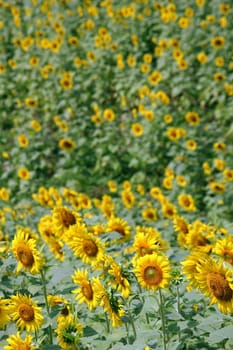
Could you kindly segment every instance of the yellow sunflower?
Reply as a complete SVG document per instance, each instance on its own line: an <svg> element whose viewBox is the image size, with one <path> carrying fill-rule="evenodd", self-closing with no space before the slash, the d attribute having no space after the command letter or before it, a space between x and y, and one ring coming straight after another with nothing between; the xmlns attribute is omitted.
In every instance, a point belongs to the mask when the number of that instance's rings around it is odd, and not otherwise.
<svg viewBox="0 0 233 350"><path fill-rule="evenodd" d="M185 116L186 121L191 125L194 126L198 125L200 122L200 115L199 117L198 113L191 111L193 112L189 111L191 112L187 112Z"/></svg>
<svg viewBox="0 0 233 350"><path fill-rule="evenodd" d="M19 168L17 172L18 177L22 180L29 180L30 176L30 172L29 171L26 167L22 167L24 168Z"/></svg>
<svg viewBox="0 0 233 350"><path fill-rule="evenodd" d="M220 312L224 313L233 314L233 285L232 270L226 267L222 262L218 262L211 258L211 261L207 261L201 266L197 267L198 274L196 276L198 284L198 288L202 291L203 294L210 298L210 304L217 304Z"/></svg>
<svg viewBox="0 0 233 350"><path fill-rule="evenodd" d="M122 201L125 207L128 207L126 208L131 209L133 206L135 202L135 197L133 193L133 192L125 190L121 192L121 195Z"/></svg>
<svg viewBox="0 0 233 350"><path fill-rule="evenodd" d="M77 293L76 299L77 299L79 304L85 302L90 310L92 311L94 309L98 306L98 301L95 289L94 288L96 278L95 276L91 282L89 278L88 277L88 271L86 270L78 270L80 269L76 270L72 277L73 282L78 285L80 286L80 287L72 291L72 293Z"/></svg>
<svg viewBox="0 0 233 350"><path fill-rule="evenodd" d="M52 213L53 223L54 228L57 234L58 235L62 235L71 227L76 224L81 222L82 220L81 216L77 213L64 206L58 206L54 208Z"/></svg>
<svg viewBox="0 0 233 350"><path fill-rule="evenodd" d="M83 334L83 327L79 322L78 320L74 319L72 315L70 315L58 323L58 328L54 331L57 333L58 343L60 345L61 349L68 350L75 350L77 349L77 345L80 341L81 338Z"/></svg>
<svg viewBox="0 0 233 350"><path fill-rule="evenodd" d="M32 345L32 341L33 337L31 335L27 335L24 340L20 337L20 333L18 332L16 333L18 334L9 336L6 340L7 341L9 345L4 346L3 350L36 350L36 348Z"/></svg>
<svg viewBox="0 0 233 350"><path fill-rule="evenodd" d="M94 235L87 233L83 230L84 231L80 231L81 225L77 225L69 231L68 236L69 234L69 239L67 240L67 244L73 251L75 255L76 256L82 259L83 262L89 264L95 264L103 257L105 249L103 244L99 238Z"/></svg>
<svg viewBox="0 0 233 350"><path fill-rule="evenodd" d="M188 248L201 250L205 252L210 252L212 249L212 245L211 241L215 236L215 232L213 228L205 224L198 220L191 224L190 226L189 224L189 230L187 235L186 236L186 244Z"/></svg>
<svg viewBox="0 0 233 350"><path fill-rule="evenodd" d="M111 284L113 288L114 288L121 293L124 298L128 298L131 292L130 283L126 277L125 277L121 267L114 261L113 262L110 267L109 266L108 272L111 276Z"/></svg>
<svg viewBox="0 0 233 350"><path fill-rule="evenodd" d="M224 260L232 265L233 265L233 237L230 235L222 239L217 240L213 248L213 253L217 254L220 257L224 259Z"/></svg>
<svg viewBox="0 0 233 350"><path fill-rule="evenodd" d="M59 147L65 151L72 151L75 147L75 142L73 140L69 139L61 139L59 142Z"/></svg>
<svg viewBox="0 0 233 350"><path fill-rule="evenodd" d="M53 221L52 216L46 215L40 219L38 226L38 229L41 235L44 240L48 245L50 250L58 260L64 261L64 252L62 251L63 245L63 244L58 238L56 234L56 232L53 226Z"/></svg>
<svg viewBox="0 0 233 350"><path fill-rule="evenodd" d="M18 143L20 147L25 148L28 146L29 142L29 141L27 137L24 135L22 134L18 136Z"/></svg>
<svg viewBox="0 0 233 350"><path fill-rule="evenodd" d="M16 294L18 295L15 295L11 296L9 309L10 307L10 315L14 322L15 321L16 321L16 325L20 330L26 329L27 332L34 332L38 330L43 323L44 320L41 312L41 308L37 306L37 304L36 303L32 301L31 297L26 295Z"/></svg>
<svg viewBox="0 0 233 350"><path fill-rule="evenodd" d="M121 237L126 239L130 238L131 234L131 229L126 220L123 219L118 217L111 217L107 223L107 226L105 230L107 232L112 232L114 231L119 233Z"/></svg>
<svg viewBox="0 0 233 350"><path fill-rule="evenodd" d="M189 255L185 260L181 262L182 270L182 271L187 278L189 282L187 286L187 288L190 292L193 288L198 288L197 276L198 272L198 267L200 267L200 268L204 265L206 261L212 262L213 260L214 259L205 253L199 251L195 251Z"/></svg>
<svg viewBox="0 0 233 350"><path fill-rule="evenodd" d="M179 204L184 210L189 211L195 211L196 209L194 201L191 195L184 193L183 193L178 196L178 202Z"/></svg>
<svg viewBox="0 0 233 350"><path fill-rule="evenodd" d="M214 37L211 41L212 48L213 46L215 49L219 49L223 47L225 42L225 39L221 36L218 36Z"/></svg>
<svg viewBox="0 0 233 350"><path fill-rule="evenodd" d="M108 293L100 280L97 280L95 284L96 289L100 306L102 306L105 312L107 312L114 328L117 327L121 326L123 324L122 317L124 316L125 312L120 303L118 298L116 297L112 294L112 290Z"/></svg>
<svg viewBox="0 0 233 350"><path fill-rule="evenodd" d="M165 256L157 255L156 253L149 255L148 254L142 257L137 260L136 265L134 269L134 272L140 285L144 288L155 290L159 288L166 288L169 282L170 276L170 266L168 258Z"/></svg>
<svg viewBox="0 0 233 350"><path fill-rule="evenodd" d="M9 300L7 299L2 299L0 295L0 329L5 327L5 326L10 320L9 312L9 308L8 303L9 305Z"/></svg>
<svg viewBox="0 0 233 350"><path fill-rule="evenodd" d="M40 252L36 249L36 240L30 236L30 233L25 229L18 229L18 230L12 242L12 250L15 256L18 261L17 271L18 273L21 269L31 272L29 273L35 274L39 273L42 267L44 262L44 258L42 257Z"/></svg>
<svg viewBox="0 0 233 350"><path fill-rule="evenodd" d="M147 221L157 221L158 219L157 214L157 210L156 208L149 206L151 207L145 208L143 209L141 214L142 214L143 219Z"/></svg>

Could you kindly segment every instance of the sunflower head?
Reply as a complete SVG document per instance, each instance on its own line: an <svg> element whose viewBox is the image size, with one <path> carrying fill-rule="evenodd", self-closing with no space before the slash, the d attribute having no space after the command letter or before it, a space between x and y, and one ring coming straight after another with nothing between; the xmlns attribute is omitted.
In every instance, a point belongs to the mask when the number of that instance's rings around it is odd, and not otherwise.
<svg viewBox="0 0 233 350"><path fill-rule="evenodd" d="M150 255L146 255L138 259L135 267L134 272L138 280L142 287L149 289L157 290L159 288L165 288L168 284L170 277L170 265L167 257L158 255L154 253Z"/></svg>

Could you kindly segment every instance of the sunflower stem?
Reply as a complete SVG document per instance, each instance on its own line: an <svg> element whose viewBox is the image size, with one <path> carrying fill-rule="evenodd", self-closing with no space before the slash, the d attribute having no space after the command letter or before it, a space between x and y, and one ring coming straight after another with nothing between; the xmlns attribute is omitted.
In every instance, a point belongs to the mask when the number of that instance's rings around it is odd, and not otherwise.
<svg viewBox="0 0 233 350"><path fill-rule="evenodd" d="M42 283L43 291L45 302L47 313L49 317L50 310L48 300L47 294L46 281L45 276L43 271L41 269L41 279ZM49 327L49 336L50 344L53 344L53 339L52 328L50 324Z"/></svg>
<svg viewBox="0 0 233 350"><path fill-rule="evenodd" d="M143 292L141 287L139 283L138 282L138 286L140 293L139 294L141 297L142 303L145 304L145 297L140 295L143 293L141 292ZM145 314L147 324L150 324L149 315L146 311Z"/></svg>
<svg viewBox="0 0 233 350"><path fill-rule="evenodd" d="M132 315L130 310L130 306L128 304L128 312L130 323L132 327L134 336L134 340L135 339L137 338L137 334L135 326Z"/></svg>
<svg viewBox="0 0 233 350"><path fill-rule="evenodd" d="M177 298L177 311L180 315L180 296L179 291L179 287L177 284L176 288ZM181 339L181 337L180 332L179 330L178 336L179 342Z"/></svg>
<svg viewBox="0 0 233 350"><path fill-rule="evenodd" d="M110 325L108 316L106 312L105 311L105 316L107 329L107 333L110 333Z"/></svg>
<svg viewBox="0 0 233 350"><path fill-rule="evenodd" d="M163 346L163 350L166 350L167 348L166 343L167 345L166 332L166 325L164 312L163 303L163 297L160 287L159 289L159 293L160 307L159 305L160 314L162 325L162 330Z"/></svg>

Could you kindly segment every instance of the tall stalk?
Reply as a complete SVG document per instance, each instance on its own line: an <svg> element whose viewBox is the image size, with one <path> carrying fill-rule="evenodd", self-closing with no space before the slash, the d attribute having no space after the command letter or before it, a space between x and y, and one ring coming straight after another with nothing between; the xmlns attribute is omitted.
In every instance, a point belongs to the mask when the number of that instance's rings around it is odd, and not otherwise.
<svg viewBox="0 0 233 350"><path fill-rule="evenodd" d="M159 304L160 302L159 308L160 314L162 325L162 332L163 346L163 350L167 350L167 344L166 327L166 322L164 312L163 301L163 297L160 287L159 290Z"/></svg>
<svg viewBox="0 0 233 350"><path fill-rule="evenodd" d="M48 302L48 298L46 285L46 281L45 276L43 271L41 269L41 279L43 291L45 301L46 309L48 315L49 317L50 310ZM49 327L49 338L50 344L53 344L53 337L52 328L50 324Z"/></svg>

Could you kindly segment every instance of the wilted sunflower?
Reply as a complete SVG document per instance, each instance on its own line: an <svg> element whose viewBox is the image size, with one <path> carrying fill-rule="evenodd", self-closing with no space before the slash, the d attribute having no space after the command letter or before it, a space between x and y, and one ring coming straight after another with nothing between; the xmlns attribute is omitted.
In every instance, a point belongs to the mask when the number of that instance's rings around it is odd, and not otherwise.
<svg viewBox="0 0 233 350"><path fill-rule="evenodd" d="M110 273L111 286L115 289L121 293L124 298L128 298L131 292L130 283L128 279L126 277L123 270L122 269L114 260L113 262L109 268L108 271L109 275Z"/></svg>
<svg viewBox="0 0 233 350"><path fill-rule="evenodd" d="M88 271L86 270L76 270L72 277L73 282L76 284L80 286L80 287L72 291L72 293L77 293L76 299L77 299L79 304L85 302L90 310L91 310L95 309L98 305L98 301L95 289L94 288L95 281L98 277L94 277L92 281L88 279Z"/></svg>
<svg viewBox="0 0 233 350"><path fill-rule="evenodd" d="M123 219L118 217L111 217L107 223L107 226L105 230L106 232L110 232L114 231L119 233L122 238L130 238L131 234L131 229L126 220Z"/></svg>
<svg viewBox="0 0 233 350"><path fill-rule="evenodd" d="M210 298L210 304L217 304L219 309L222 313L226 313L233 314L233 287L232 270L226 267L222 262L218 262L213 259L205 261L205 263L197 267L198 274L196 276L198 284L198 288L202 291L203 294Z"/></svg>
<svg viewBox="0 0 233 350"><path fill-rule="evenodd" d="M4 346L3 350L36 350L36 348L32 345L32 341L33 337L31 335L27 335L24 340L20 337L20 333L18 332L16 333L18 334L9 336L6 340L7 341L9 345Z"/></svg>
<svg viewBox="0 0 233 350"><path fill-rule="evenodd" d="M149 255L148 254L144 256L139 258L136 262L135 269L134 267L134 272L140 285L144 288L156 290L159 288L164 288L168 285L170 277L170 266L168 258L166 256L158 255L156 253Z"/></svg>
<svg viewBox="0 0 233 350"><path fill-rule="evenodd" d="M14 322L15 320L16 322L16 326L21 330L27 329L25 330L28 332L34 332L38 330L42 324L44 320L41 312L41 308L37 306L38 305L34 302L33 302L30 296L23 295L19 294L11 296L10 301L10 315Z"/></svg>
<svg viewBox="0 0 233 350"><path fill-rule="evenodd" d="M33 238L31 238L29 232L25 229L19 229L16 234L12 242L12 250L15 256L18 261L17 272L18 272L22 269L23 269L30 272L30 273L35 274L39 273L43 265L44 261L43 257L42 257L40 252L36 249L36 240Z"/></svg>
<svg viewBox="0 0 233 350"><path fill-rule="evenodd" d="M81 222L82 220L81 216L77 213L64 206L58 206L53 209L52 215L54 230L58 235L62 235L72 226L76 224Z"/></svg>
<svg viewBox="0 0 233 350"><path fill-rule="evenodd" d="M58 343L62 349L67 350L75 350L77 349L77 345L80 341L81 338L83 334L83 328L81 324L80 324L77 319L76 321L72 315L70 315L66 317L66 318L59 322L57 329L54 331L57 333L58 339Z"/></svg>
<svg viewBox="0 0 233 350"><path fill-rule="evenodd" d="M9 312L9 308L8 303L9 305L9 300L7 299L2 299L0 296L0 329L4 327L10 320Z"/></svg>
<svg viewBox="0 0 233 350"><path fill-rule="evenodd" d="M111 288L110 292L107 292L107 291L100 280L97 280L95 284L99 302L99 305L103 307L104 311L108 313L110 319L113 327L117 327L121 326L123 322L121 318L124 316L125 312L117 297L113 295L113 291Z"/></svg>
<svg viewBox="0 0 233 350"><path fill-rule="evenodd" d="M59 142L59 147L64 150L67 151L72 151L75 147L75 142L73 140L69 139L61 139Z"/></svg>

